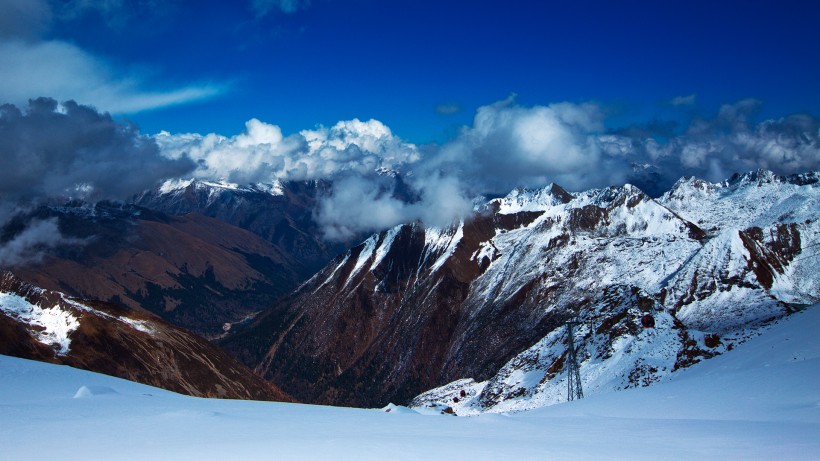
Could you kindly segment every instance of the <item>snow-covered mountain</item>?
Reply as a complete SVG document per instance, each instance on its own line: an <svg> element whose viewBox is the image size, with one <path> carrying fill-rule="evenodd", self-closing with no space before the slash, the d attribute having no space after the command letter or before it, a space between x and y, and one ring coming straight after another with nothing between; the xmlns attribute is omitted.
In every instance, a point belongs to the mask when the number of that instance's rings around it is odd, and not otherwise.
<svg viewBox="0 0 820 461"><path fill-rule="evenodd" d="M249 231L269 242L294 261L294 269L304 281L338 254L347 249L345 244L337 242L328 242L323 239L320 228L313 218L318 197L329 189L330 184L322 181L289 181L242 185L231 183L189 179L167 181L158 188L143 192L134 198L134 202L140 206L172 215L184 215L190 213L197 213Z"/></svg>
<svg viewBox="0 0 820 461"><path fill-rule="evenodd" d="M817 173L783 178L760 170L717 185L686 178L657 201L630 185L571 194L555 184L540 190L517 190L503 198L490 201L481 214L445 229L407 224L376 234L328 265L283 302L228 339L224 345L286 391L305 401L365 406L408 401L421 392L444 385L414 400L416 405L456 405L456 411L475 412L530 408L566 399L563 322L574 317L584 324L576 331L582 382L587 393L640 386L665 379L672 372L729 349L748 336L750 328L820 300L816 250L820 234ZM644 330L640 319L649 314L656 327Z"/></svg>
<svg viewBox="0 0 820 461"><path fill-rule="evenodd" d="M208 397L291 401L290 397L258 377L213 345L191 333L170 325L151 314L97 301L86 301L69 297L62 293L42 289L24 282L7 271L0 274L0 353L20 357L68 365L152 385L195 396Z"/></svg>

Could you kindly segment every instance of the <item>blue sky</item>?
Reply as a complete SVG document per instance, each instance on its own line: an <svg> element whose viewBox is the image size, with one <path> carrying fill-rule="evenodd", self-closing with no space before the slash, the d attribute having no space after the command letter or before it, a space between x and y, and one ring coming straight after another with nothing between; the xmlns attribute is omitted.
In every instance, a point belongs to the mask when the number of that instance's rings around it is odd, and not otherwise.
<svg viewBox="0 0 820 461"><path fill-rule="evenodd" d="M762 102L760 117L779 117L798 112L820 115L820 3L809 1L634 2L588 1L561 2L517 1L497 2L334 0L252 0L236 2L93 0L54 1L26 0L49 10L26 31L15 33L32 42L68 44L81 52L105 73L101 85L116 86L128 81L130 96L184 91L164 102L124 107L106 103L118 95L97 99L84 92L44 95L62 100L69 97L136 122L144 132L214 132L230 135L243 131L245 121L253 117L279 125L285 133L355 118L381 120L403 139L418 143L442 142L454 136L460 126L471 124L477 108L516 95L517 103L528 106L563 102L594 102L608 111L608 127L647 121L654 118L677 119L716 112L721 105L752 97ZM55 62L50 74L61 74L60 62ZM669 103L675 99L689 104L674 107ZM1 0L10 6L22 0Z"/></svg>
<svg viewBox="0 0 820 461"><path fill-rule="evenodd" d="M344 239L416 220L443 227L472 213L477 199L505 194L517 187L539 188L554 182L572 191L632 183L654 197L669 189L683 175L717 181L760 168L784 175L820 170L820 1L507 1L245 0L212 2L187 0L0 0L0 219L2 224L16 206L54 197L125 199L149 187L186 185L191 178L240 184L323 179L333 184L313 212L327 238ZM404 201L392 196L393 178L384 171L398 172L416 200ZM47 248L61 242L59 233L38 231L39 239L25 238Z"/></svg>

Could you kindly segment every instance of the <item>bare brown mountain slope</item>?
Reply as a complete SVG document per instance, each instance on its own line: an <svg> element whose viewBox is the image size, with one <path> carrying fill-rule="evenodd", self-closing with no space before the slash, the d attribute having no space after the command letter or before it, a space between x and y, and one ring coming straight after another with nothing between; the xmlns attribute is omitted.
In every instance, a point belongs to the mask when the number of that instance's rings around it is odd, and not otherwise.
<svg viewBox="0 0 820 461"><path fill-rule="evenodd" d="M193 213L182 216L171 216L142 208L101 203L93 206L84 205L41 208L34 215L40 219L57 218L61 234L83 242L76 245L62 247L39 263L15 268L15 274L37 286L88 299L98 299L136 309L146 309L173 323L208 337L215 337L222 333L224 325L242 321L295 287L300 280L301 262L284 254L275 246L250 232L212 218Z"/></svg>
<svg viewBox="0 0 820 461"><path fill-rule="evenodd" d="M0 274L0 354L57 363L114 376L194 396L224 398L289 401L293 399L234 360L221 350L198 336L171 325L151 314L101 302L79 300L55 291L44 290L22 281L9 272Z"/></svg>

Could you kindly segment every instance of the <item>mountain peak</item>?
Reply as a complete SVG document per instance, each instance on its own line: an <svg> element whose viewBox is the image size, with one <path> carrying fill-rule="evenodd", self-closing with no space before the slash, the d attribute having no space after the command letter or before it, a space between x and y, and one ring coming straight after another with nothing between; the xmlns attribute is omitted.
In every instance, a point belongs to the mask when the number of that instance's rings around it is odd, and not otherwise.
<svg viewBox="0 0 820 461"><path fill-rule="evenodd" d="M501 214L512 214L527 211L544 211L549 208L566 204L575 197L557 184L552 183L540 189L517 188L512 191L505 197L491 200L489 206L497 212Z"/></svg>

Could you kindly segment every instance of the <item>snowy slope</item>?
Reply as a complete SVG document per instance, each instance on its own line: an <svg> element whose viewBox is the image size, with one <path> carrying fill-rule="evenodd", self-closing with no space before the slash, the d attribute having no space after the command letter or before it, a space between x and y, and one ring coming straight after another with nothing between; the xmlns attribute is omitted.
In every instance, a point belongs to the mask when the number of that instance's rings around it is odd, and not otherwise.
<svg viewBox="0 0 820 461"><path fill-rule="evenodd" d="M473 285L475 299L513 297L525 279L533 279L550 268L569 265L573 261L587 261L588 265L563 281L575 287L569 294L577 296L603 289L604 295L575 312L582 324L575 334L585 395L649 385L667 379L672 372L728 350L752 335L761 323L818 300L820 284L815 247L820 236L818 189L814 173L783 179L763 170L734 178L722 184L712 184L694 178L684 179L658 201L643 199L631 206L613 207L620 194L630 194L630 185L619 191L613 188L578 194L563 207L577 209L576 201L610 209L605 226L598 226L591 235L576 234L572 245L556 253L544 249L565 231L544 232L517 230L493 237L492 245L501 255ZM520 410L555 404L566 400L566 334L563 328L555 330L510 360L488 380L461 379L423 393L411 402L415 407L450 407L458 414ZM688 238L679 223L686 217L709 231L695 239ZM502 208L537 210L523 200L520 192L514 192L517 207L502 204ZM554 202L545 207L542 192L532 192L530 202L550 212ZM654 317L655 328L641 329L640 318L648 313ZM560 285L559 276L551 275L553 285ZM562 209L555 216L567 216Z"/></svg>
<svg viewBox="0 0 820 461"><path fill-rule="evenodd" d="M684 178L659 199L660 203L702 227L710 235L702 249L693 255L689 263L668 280L668 304L674 305L681 320L694 327L729 330L756 321L781 315L784 303L802 305L816 303L820 298L820 275L817 270L820 252L820 190L817 172L781 178L768 171L760 170L735 177L729 181L715 184L694 178Z"/></svg>
<svg viewBox="0 0 820 461"><path fill-rule="evenodd" d="M807 460L820 458L820 346L815 336L820 327L820 305L782 320L758 336L717 358L697 364L656 386L594 396L582 400L511 415L484 415L468 418L420 414L395 406L390 412L263 402L214 400L188 397L114 378L59 366L0 356L0 443L3 459L117 460L172 459L220 460L231 459L435 460L614 459L780 459Z"/></svg>

